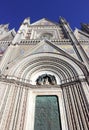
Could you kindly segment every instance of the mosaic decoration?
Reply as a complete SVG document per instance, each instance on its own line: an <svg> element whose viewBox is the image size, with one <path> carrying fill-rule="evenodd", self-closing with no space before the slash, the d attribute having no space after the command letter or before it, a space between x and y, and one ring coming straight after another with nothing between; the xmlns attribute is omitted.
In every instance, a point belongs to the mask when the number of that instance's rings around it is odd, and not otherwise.
<svg viewBox="0 0 89 130"><path fill-rule="evenodd" d="M0 54L3 54L5 52L5 48L3 47L4 46L0 47Z"/></svg>

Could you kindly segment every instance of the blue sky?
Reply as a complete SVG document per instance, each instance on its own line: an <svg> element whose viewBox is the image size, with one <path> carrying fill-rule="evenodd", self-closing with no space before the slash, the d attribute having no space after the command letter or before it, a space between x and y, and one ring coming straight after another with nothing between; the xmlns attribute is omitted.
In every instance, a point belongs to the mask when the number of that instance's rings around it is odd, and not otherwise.
<svg viewBox="0 0 89 130"><path fill-rule="evenodd" d="M24 18L29 17L31 18L31 23L36 21L40 19L45 17L52 21L57 22L59 21L59 17L61 16L65 18L70 24L73 29L74 29L74 27L80 28L80 23L89 23L89 0L1 0L0 3L0 24L4 24L9 23L10 25L10 29L13 28L15 28L17 30L24 19Z"/></svg>

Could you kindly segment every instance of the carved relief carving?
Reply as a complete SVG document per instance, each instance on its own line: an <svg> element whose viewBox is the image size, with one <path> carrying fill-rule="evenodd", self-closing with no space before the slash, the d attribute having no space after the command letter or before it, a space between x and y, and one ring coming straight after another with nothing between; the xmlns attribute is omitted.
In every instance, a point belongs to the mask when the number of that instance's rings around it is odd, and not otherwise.
<svg viewBox="0 0 89 130"><path fill-rule="evenodd" d="M57 84L56 79L54 75L46 74L42 74L44 75L39 76L36 81L36 84L39 85L50 85L48 84L53 85Z"/></svg>

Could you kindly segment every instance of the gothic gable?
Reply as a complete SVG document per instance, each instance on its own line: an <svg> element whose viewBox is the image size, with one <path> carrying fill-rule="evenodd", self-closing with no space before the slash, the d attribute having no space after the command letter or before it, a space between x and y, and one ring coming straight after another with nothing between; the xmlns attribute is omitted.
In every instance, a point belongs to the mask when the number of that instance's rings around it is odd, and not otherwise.
<svg viewBox="0 0 89 130"><path fill-rule="evenodd" d="M55 45L55 44L50 41L46 40L42 40L41 42L37 43L37 45L33 46L30 50L30 48L22 54L14 56L13 58L12 56L12 60L11 60L9 65L12 66L13 64L23 60L28 57L33 56L31 55L37 54L42 55L43 53L46 54L46 53L50 54L50 53L54 54L58 54L63 55L71 59L79 64L80 64L80 62L69 54L59 47ZM18 49L19 52L21 50ZM17 50L15 50L16 51L17 53Z"/></svg>
<svg viewBox="0 0 89 130"><path fill-rule="evenodd" d="M87 34L87 33L80 30L76 28L74 32L74 33L78 40L89 40L89 34Z"/></svg>
<svg viewBox="0 0 89 130"><path fill-rule="evenodd" d="M35 21L33 24L30 25L46 25L44 26L51 25L57 25L57 23L52 22L45 18L44 18L40 20L39 19L36 23Z"/></svg>
<svg viewBox="0 0 89 130"><path fill-rule="evenodd" d="M9 30L8 26L10 25L6 24L4 25L0 25L0 41L3 40L3 41L8 40L8 41L13 39L16 33L14 29L10 30Z"/></svg>
<svg viewBox="0 0 89 130"><path fill-rule="evenodd" d="M31 52L30 52L31 54L35 54L35 53L43 53L43 52L55 52L55 53L60 53L57 49L58 47L56 47L55 45L53 45L54 44L47 40L42 40L42 41L40 41L36 46L33 47L32 49ZM29 52L27 52L26 54L28 53L29 54ZM55 46L55 47L54 47ZM56 47L56 48L55 47Z"/></svg>
<svg viewBox="0 0 89 130"><path fill-rule="evenodd" d="M0 25L0 56L2 56L5 51L6 50L8 46L14 38L16 34L15 30L13 29L9 31L8 27L7 29L8 25L9 24L5 25Z"/></svg>

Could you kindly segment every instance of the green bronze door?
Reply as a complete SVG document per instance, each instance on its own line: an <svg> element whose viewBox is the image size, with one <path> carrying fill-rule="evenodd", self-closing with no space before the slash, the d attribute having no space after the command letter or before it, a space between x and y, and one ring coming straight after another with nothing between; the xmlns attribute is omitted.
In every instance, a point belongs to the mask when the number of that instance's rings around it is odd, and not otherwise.
<svg viewBox="0 0 89 130"><path fill-rule="evenodd" d="M34 130L62 130L61 127L61 123L60 116L59 107L58 100L57 96L37 96L36 99L35 115L35 121Z"/></svg>

